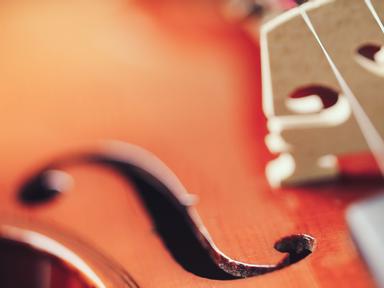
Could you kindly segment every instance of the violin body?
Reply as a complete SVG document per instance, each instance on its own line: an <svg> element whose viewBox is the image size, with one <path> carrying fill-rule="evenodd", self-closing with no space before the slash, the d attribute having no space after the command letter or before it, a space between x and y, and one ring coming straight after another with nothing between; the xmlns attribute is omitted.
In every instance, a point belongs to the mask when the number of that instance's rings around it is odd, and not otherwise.
<svg viewBox="0 0 384 288"><path fill-rule="evenodd" d="M139 287L374 287L373 282L350 237L344 217L345 209L351 202L376 193L383 183L375 174L376 168L369 156L342 160L345 169L355 175L358 165L359 175L374 175L363 177L345 177L337 181L315 185L274 189L269 185L264 172L266 163L275 157L266 148L264 139L267 134L266 120L262 110L260 51L258 39L249 34L241 24L228 22L222 15L219 3L215 1L161 1L153 2L101 1L9 1L0 5L1 66L0 70L1 116L2 128L0 158L0 213L6 218L21 219L26 226L40 223L66 231L119 264ZM258 276L241 279L224 280L198 276L182 267L172 256L154 229L151 218L137 196L134 185L107 167L83 163L65 169L74 179L72 188L53 200L42 205L30 206L21 204L16 194L27 178L51 160L79 150L91 150L102 141L111 139L131 143L149 150L171 169L187 190L200 200L194 205L216 245L226 254L239 261L271 264L279 262L284 255L274 249L274 244L285 236L305 233L317 240L313 252L305 258L280 270Z"/></svg>

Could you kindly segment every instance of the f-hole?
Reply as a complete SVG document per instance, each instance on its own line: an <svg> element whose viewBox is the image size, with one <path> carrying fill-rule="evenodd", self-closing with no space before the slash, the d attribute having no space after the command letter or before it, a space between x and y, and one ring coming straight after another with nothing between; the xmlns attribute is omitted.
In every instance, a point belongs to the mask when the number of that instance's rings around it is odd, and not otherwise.
<svg viewBox="0 0 384 288"><path fill-rule="evenodd" d="M219 250L211 238L196 211L191 205L191 196L172 172L158 159L153 155L139 147L123 143L109 143L108 148L98 152L78 154L56 161L46 166L28 179L20 189L19 198L24 205L38 205L54 199L61 194L60 187L68 187L64 184L70 178L66 176L60 170L68 166L83 163L98 165L111 169L128 181L134 184L136 192L150 215L160 237L176 261L185 269L201 277L219 280L229 280L255 276L275 271L281 269L299 261L311 254L314 248L315 240L310 236L303 234L286 236L276 242L274 248L279 251L287 254L279 263L269 265L244 263L230 258Z"/></svg>

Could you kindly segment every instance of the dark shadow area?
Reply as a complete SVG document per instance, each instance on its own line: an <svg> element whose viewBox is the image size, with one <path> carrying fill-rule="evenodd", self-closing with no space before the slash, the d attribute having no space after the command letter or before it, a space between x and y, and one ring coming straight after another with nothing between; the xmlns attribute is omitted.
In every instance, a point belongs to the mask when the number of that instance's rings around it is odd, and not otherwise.
<svg viewBox="0 0 384 288"><path fill-rule="evenodd" d="M0 238L0 287L5 288L39 288L43 287L52 288L90 288L95 286L82 278L81 274L70 267L58 258L54 256L35 249L28 245L23 243L11 240Z"/></svg>
<svg viewBox="0 0 384 288"><path fill-rule="evenodd" d="M372 61L375 61L375 55L381 50L381 46L380 45L372 44L367 44L358 48L357 53L366 58Z"/></svg>

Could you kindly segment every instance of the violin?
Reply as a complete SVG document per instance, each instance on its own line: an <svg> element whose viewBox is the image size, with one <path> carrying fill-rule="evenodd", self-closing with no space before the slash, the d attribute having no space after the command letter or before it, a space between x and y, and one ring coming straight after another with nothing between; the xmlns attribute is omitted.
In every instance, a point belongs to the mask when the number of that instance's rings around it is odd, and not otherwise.
<svg viewBox="0 0 384 288"><path fill-rule="evenodd" d="M352 239L344 213L351 204L380 193L384 183L380 172L381 148L376 145L384 128L380 112L382 79L380 21L384 8L382 1L346 0L315 0L299 4L288 1L233 2L213 1L112 1L36 1L6 1L0 4L1 67L0 78L2 136L0 154L0 287L98 287L376 287L374 280Z"/></svg>

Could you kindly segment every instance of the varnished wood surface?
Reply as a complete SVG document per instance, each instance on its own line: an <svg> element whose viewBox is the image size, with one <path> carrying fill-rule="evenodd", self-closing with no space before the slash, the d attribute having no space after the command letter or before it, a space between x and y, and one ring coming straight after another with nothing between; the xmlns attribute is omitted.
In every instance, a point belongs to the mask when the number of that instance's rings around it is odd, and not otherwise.
<svg viewBox="0 0 384 288"><path fill-rule="evenodd" d="M383 183L373 177L354 177L338 183L272 190L264 178L264 165L271 157L264 146L265 120L261 111L259 47L240 26L228 23L222 18L216 2L194 1L169 1L128 3L124 1L6 1L0 4L0 100L2 133L0 137L0 212L27 217L34 221L41 219L72 231L81 238L97 247L124 266L141 287L374 287L373 283L352 242L343 216L348 203L377 192ZM76 149L91 147L102 139L118 139L139 145L153 152L173 170L190 192L199 196L197 209L216 243L225 253L238 260L259 263L274 263L283 256L272 248L281 237L296 233L308 233L317 239L317 247L313 254L299 263L277 272L249 279L230 281L217 281L200 278L182 269L169 254L152 228L151 222L130 187L109 171L89 166L76 167L69 170L76 180L74 188L54 203L29 210L16 203L15 196L20 183L36 168L55 157ZM373 169L363 157L359 162L344 161L345 167L366 173Z"/></svg>

